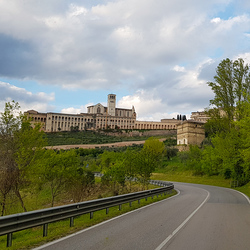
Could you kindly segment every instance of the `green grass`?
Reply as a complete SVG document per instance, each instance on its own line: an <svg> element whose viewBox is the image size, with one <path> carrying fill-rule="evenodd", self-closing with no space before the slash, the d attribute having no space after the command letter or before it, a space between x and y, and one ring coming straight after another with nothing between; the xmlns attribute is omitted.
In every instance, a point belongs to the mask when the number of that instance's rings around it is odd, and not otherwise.
<svg viewBox="0 0 250 250"><path fill-rule="evenodd" d="M173 160L163 162L163 167L159 168L152 176L151 179L158 180L162 180L166 181L190 183L207 185L211 185L221 187L232 188L231 185L231 181L230 179L226 179L222 176L218 175L219 176L212 176L204 175L200 176L194 175L193 174L191 170L187 170L184 164L176 157L172 159ZM250 183L243 185L245 186L233 188L234 189L239 191L250 197Z"/></svg>
<svg viewBox="0 0 250 250"><path fill-rule="evenodd" d="M229 179L225 180L223 176L217 175L219 176L215 176L201 175L203 176L193 174L192 170L188 170L185 164L181 162L180 158L178 157L173 157L172 159L168 160L163 160L162 165L162 167L157 169L154 174L153 173L152 179L159 180L171 181L176 182L193 183L198 184L211 185L230 188L231 184Z"/></svg>
<svg viewBox="0 0 250 250"><path fill-rule="evenodd" d="M250 183L247 183L247 184L241 187L234 188L237 190L243 193L249 197L250 197Z"/></svg>
<svg viewBox="0 0 250 250"><path fill-rule="evenodd" d="M224 187L230 188L230 180L226 180L223 178L219 176L194 176L191 171L184 171L181 173L168 173L170 174L162 173L154 173L151 179L158 180L162 180L166 181L190 183L198 184L211 185L215 186Z"/></svg>
<svg viewBox="0 0 250 250"><path fill-rule="evenodd" d="M140 205L137 201L132 202L132 207L129 206L129 204L123 204L121 212L118 208L118 206L110 208L107 216L106 214L106 210L101 210L94 213L94 218L90 220L90 215L86 214L75 218L74 223L74 227L69 227L69 219L61 221L54 223L50 223L48 227L48 236L43 238L42 233L42 226L13 233L13 238L12 247L7 248L6 245L7 240L7 236L0 236L0 249L7 249L11 250L22 249L30 249L54 240L73 233L96 224L114 217L141 207L152 203L158 201L165 199L176 194L176 191L174 191L170 194L164 195L152 198L148 198L147 201L144 199L140 201Z"/></svg>

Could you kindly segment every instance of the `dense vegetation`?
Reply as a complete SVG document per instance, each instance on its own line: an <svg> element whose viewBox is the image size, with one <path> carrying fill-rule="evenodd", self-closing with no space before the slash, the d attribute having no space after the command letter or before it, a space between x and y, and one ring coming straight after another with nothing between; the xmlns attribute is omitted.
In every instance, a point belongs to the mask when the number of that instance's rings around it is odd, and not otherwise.
<svg viewBox="0 0 250 250"><path fill-rule="evenodd" d="M233 61L225 58L218 66L216 71L217 73L214 78L214 82L209 82L208 84L214 92L215 96L210 102L211 106L207 111L208 115L211 117L205 125L207 138L205 139L201 148L197 146L190 146L190 151L180 153L179 156L186 165L186 167L196 175L206 175L213 176L220 175L227 179L232 179L235 186L239 186L244 185L250 181L250 105L250 101L249 97L250 89L250 75L249 66L241 59Z"/></svg>
<svg viewBox="0 0 250 250"><path fill-rule="evenodd" d="M131 137L127 136L122 136L121 131L117 130L110 130L112 129L105 131L87 131L63 132L47 133L43 136L46 138L47 144L48 146L63 145L67 145L88 144L101 144L118 142L127 141L134 141L145 140L149 138L151 136L135 136ZM121 136L117 135L116 136L107 134L104 132L112 133L110 134L114 133L121 134L119 135Z"/></svg>

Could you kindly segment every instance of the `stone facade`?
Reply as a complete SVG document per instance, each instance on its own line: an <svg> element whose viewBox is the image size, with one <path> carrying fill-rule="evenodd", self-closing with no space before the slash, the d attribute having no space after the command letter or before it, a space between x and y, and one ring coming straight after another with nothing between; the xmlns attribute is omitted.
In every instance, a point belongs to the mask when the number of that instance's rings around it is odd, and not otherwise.
<svg viewBox="0 0 250 250"><path fill-rule="evenodd" d="M195 121L191 120L187 120L177 125L177 145L200 145L205 138L204 122Z"/></svg>
<svg viewBox="0 0 250 250"><path fill-rule="evenodd" d="M42 122L42 129L47 132L70 131L75 128L82 130L88 130L105 129L109 128L114 129L125 129L152 130L177 130L177 124L181 121L174 119L162 119L161 122L141 121L136 121L136 114L134 106L132 106L132 109L116 108L116 95L112 94L108 95L107 107L106 107L99 103L95 105L89 106L87 108L87 113L73 114L67 114L50 112L46 113L40 113L34 110L30 110L24 113L33 120L30 122L33 124L38 122Z"/></svg>
<svg viewBox="0 0 250 250"><path fill-rule="evenodd" d="M192 120L202 122L208 122L206 121L210 118L209 117L205 112L206 111L198 111L196 112L192 112L190 118Z"/></svg>
<svg viewBox="0 0 250 250"><path fill-rule="evenodd" d="M177 123L178 125L180 122L179 120L173 119L162 119L161 122L141 121L136 121L135 124L135 129L146 130L150 130L165 129L170 130L175 129L176 131L177 127Z"/></svg>

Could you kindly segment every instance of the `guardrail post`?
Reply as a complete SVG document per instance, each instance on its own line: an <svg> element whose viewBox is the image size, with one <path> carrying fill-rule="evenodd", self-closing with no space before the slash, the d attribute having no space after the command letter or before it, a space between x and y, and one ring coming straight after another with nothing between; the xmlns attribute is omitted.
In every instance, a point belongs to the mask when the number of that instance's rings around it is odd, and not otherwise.
<svg viewBox="0 0 250 250"><path fill-rule="evenodd" d="M7 236L7 247L11 247L12 245L12 233L8 233Z"/></svg>
<svg viewBox="0 0 250 250"><path fill-rule="evenodd" d="M70 227L73 227L74 225L74 217L70 217Z"/></svg>
<svg viewBox="0 0 250 250"><path fill-rule="evenodd" d="M129 202L129 206L131 207L132 206L132 202Z"/></svg>
<svg viewBox="0 0 250 250"><path fill-rule="evenodd" d="M122 204L120 204L119 206L119 210L120 212L122 208Z"/></svg>
<svg viewBox="0 0 250 250"><path fill-rule="evenodd" d="M48 223L44 224L43 225L43 237L46 237L48 233Z"/></svg>
<svg viewBox="0 0 250 250"><path fill-rule="evenodd" d="M140 198L138 201L138 204L140 204Z"/></svg>
<svg viewBox="0 0 250 250"><path fill-rule="evenodd" d="M93 217L93 212L90 212L90 219L94 218Z"/></svg>
<svg viewBox="0 0 250 250"><path fill-rule="evenodd" d="M154 195L150 196L153 198L151 199L154 199Z"/></svg>
<svg viewBox="0 0 250 250"><path fill-rule="evenodd" d="M109 208L106 208L106 214L110 213L109 212Z"/></svg>
<svg viewBox="0 0 250 250"><path fill-rule="evenodd" d="M147 201L147 197L145 197L145 201Z"/></svg>

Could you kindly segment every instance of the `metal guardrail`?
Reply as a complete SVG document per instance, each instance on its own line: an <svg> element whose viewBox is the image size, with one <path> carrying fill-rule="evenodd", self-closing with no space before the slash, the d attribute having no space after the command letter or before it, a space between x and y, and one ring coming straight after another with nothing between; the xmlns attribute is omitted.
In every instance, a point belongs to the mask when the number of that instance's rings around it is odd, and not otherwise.
<svg viewBox="0 0 250 250"><path fill-rule="evenodd" d="M94 200L81 202L73 204L38 210L22 213L16 214L0 217L0 235L7 235L7 247L10 247L12 244L12 234L15 232L34 227L43 225L43 236L47 236L48 230L48 223L56 222L57 221L66 219L70 218L70 226L74 226L74 217L85 214L90 213L90 218L93 218L93 212L100 210L106 209L106 213L108 213L109 208L119 205L119 210L121 209L121 205L126 203L130 203L137 200L140 202L140 199L146 199L149 197L153 197L160 194L165 193L174 189L174 185L171 183L163 181L157 181L151 180L150 183L155 185L162 186L161 188L132 193L116 196Z"/></svg>

